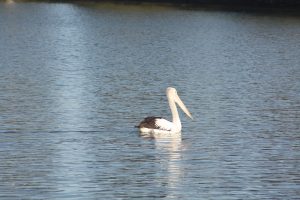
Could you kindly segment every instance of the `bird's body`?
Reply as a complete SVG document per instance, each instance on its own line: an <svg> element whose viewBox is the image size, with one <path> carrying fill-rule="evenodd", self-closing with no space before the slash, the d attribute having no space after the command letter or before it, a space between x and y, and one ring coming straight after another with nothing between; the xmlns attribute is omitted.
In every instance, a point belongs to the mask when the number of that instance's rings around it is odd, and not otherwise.
<svg viewBox="0 0 300 200"><path fill-rule="evenodd" d="M181 133L181 123L177 109L176 104L177 103L182 110L191 118L192 118L191 114L190 113L185 106L179 97L175 88L168 87L166 91L170 108L172 113L172 122L169 121L160 117L147 117L137 126L142 134L159 134L176 135L180 135Z"/></svg>
<svg viewBox="0 0 300 200"><path fill-rule="evenodd" d="M173 123L169 121L164 119L161 117L155 117L151 116L153 117L147 117L141 122L139 126L140 128L155 129L163 130L167 131L171 131L173 127Z"/></svg>

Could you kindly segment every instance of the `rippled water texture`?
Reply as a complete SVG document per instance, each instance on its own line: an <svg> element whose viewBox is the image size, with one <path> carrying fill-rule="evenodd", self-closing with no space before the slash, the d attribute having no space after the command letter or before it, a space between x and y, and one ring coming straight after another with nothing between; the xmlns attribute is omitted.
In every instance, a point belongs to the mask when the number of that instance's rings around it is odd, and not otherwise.
<svg viewBox="0 0 300 200"><path fill-rule="evenodd" d="M300 18L296 16L265 13L203 10L186 10L169 7L99 4L0 3L0 199L7 199L205 199L299 199L300 191ZM164 89L169 86L174 86L194 117L193 122L181 114L183 126L182 138L153 139L140 137L134 127L144 116L155 115L171 118Z"/></svg>

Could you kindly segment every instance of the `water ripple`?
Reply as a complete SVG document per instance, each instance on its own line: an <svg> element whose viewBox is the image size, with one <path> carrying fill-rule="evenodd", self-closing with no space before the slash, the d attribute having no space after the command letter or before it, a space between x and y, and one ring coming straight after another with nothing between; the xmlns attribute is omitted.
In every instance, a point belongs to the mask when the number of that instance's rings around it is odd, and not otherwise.
<svg viewBox="0 0 300 200"><path fill-rule="evenodd" d="M299 43L300 23L298 16L258 14L243 12L231 12L200 10L190 10L144 5L137 5L42 3L33 3L0 4L0 110L0 199L7 199L229 199L299 199L300 184L300 119ZM164 89L169 86L174 86L196 120L190 121L181 114L183 126L182 138L163 138L157 139L140 137L134 126L146 116L156 115L171 118Z"/></svg>

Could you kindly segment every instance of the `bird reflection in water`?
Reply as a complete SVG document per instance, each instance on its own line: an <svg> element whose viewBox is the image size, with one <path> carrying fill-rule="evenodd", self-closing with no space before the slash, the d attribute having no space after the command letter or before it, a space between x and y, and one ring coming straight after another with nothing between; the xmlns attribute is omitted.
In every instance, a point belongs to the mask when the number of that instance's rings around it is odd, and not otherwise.
<svg viewBox="0 0 300 200"><path fill-rule="evenodd" d="M170 198L173 198L180 197L179 195L180 189L181 179L183 176L184 171L182 167L182 152L183 148L182 143L182 138L180 137L163 137L159 138L155 137L155 148L159 154L157 156L159 160L164 171L166 171L167 175L166 179L167 185L168 194L166 195Z"/></svg>

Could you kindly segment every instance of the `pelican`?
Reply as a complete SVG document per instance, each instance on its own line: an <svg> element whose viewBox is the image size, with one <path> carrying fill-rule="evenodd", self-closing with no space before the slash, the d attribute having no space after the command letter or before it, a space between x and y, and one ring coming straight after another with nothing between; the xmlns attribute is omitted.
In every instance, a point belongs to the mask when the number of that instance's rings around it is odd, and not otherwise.
<svg viewBox="0 0 300 200"><path fill-rule="evenodd" d="M181 135L181 131L182 127L177 108L176 104L178 105L189 118L193 119L191 114L186 107L182 101L179 97L175 88L169 87L166 89L166 93L168 100L169 106L171 110L172 116L172 122L169 121L160 117L147 117L137 126L135 127L139 128L141 134L159 134L165 134L170 135L177 134Z"/></svg>

